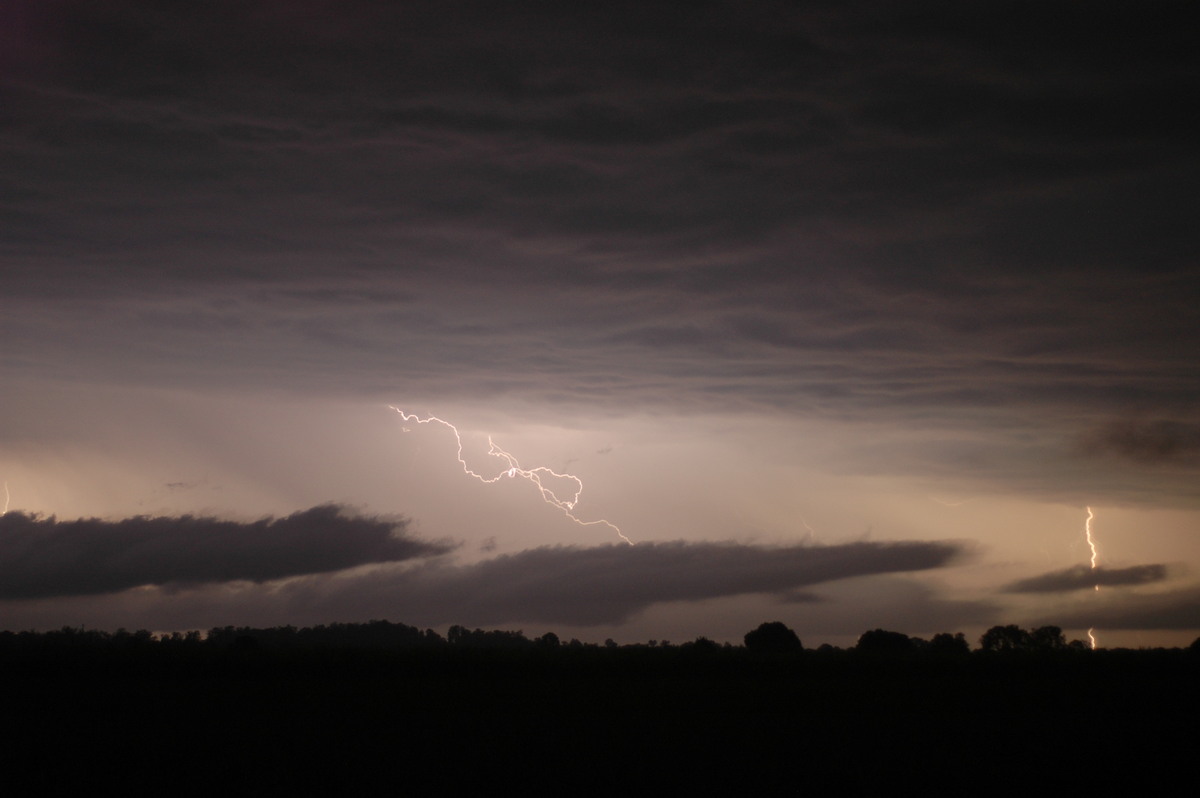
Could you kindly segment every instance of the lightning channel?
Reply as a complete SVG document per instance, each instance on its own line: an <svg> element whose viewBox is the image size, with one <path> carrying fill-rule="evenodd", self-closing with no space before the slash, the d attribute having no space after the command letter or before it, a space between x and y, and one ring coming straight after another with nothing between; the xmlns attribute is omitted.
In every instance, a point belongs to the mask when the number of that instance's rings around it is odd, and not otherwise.
<svg viewBox="0 0 1200 798"><path fill-rule="evenodd" d="M459 431L455 425L436 416L420 417L389 404L388 408L398 413L403 421L422 425L437 424L445 427L453 433L457 448L456 457L466 475L486 484L493 484L505 478L522 478L530 482L537 488L543 501L559 510L574 523L582 527L601 526L609 528L623 541L631 546L635 544L616 525L604 519L585 521L575 515L574 510L579 501L583 488L582 480L573 474L557 472L544 466L528 469L522 468L515 456L498 446L489 434L488 439L489 446L488 454L502 460L505 465L497 475L489 477L472 470L463 457L463 441ZM574 485L574 491L566 498L561 497L543 482L543 478L564 480Z"/></svg>
<svg viewBox="0 0 1200 798"><path fill-rule="evenodd" d="M4 481L4 488L5 498L3 510L0 512L0 516L6 515L9 509L11 498L7 481Z"/></svg>
<svg viewBox="0 0 1200 798"><path fill-rule="evenodd" d="M1089 505L1086 509L1088 514L1085 523L1085 536L1091 552L1090 564L1093 570L1097 569L1098 550L1093 536L1091 523L1094 518L1094 514ZM1094 588L1097 592L1101 589L1097 583Z"/></svg>
<svg viewBox="0 0 1200 798"><path fill-rule="evenodd" d="M1091 552L1090 564L1093 571L1097 568L1098 552L1097 546L1094 539L1091 525L1094 518L1094 514L1091 507L1087 506L1087 517L1085 523L1085 537ZM1093 628L1087 629L1092 651L1096 649L1097 643ZM1096 592L1100 592L1100 587L1098 583L1093 586Z"/></svg>

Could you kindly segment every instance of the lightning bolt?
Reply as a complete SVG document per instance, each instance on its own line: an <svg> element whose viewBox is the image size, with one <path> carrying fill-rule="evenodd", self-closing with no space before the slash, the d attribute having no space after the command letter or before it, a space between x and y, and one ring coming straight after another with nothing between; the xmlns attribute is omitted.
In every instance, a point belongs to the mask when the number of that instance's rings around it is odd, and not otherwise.
<svg viewBox="0 0 1200 798"><path fill-rule="evenodd" d="M0 511L0 516L6 515L9 509L10 503L11 498L7 481L4 481L4 487L5 497L4 506L2 511Z"/></svg>
<svg viewBox="0 0 1200 798"><path fill-rule="evenodd" d="M1092 532L1091 523L1094 518L1094 514L1090 506L1086 508L1088 515L1085 524L1085 532L1086 540L1091 551L1091 556L1090 563L1093 570L1097 568L1098 550ZM1101 589L1097 583L1094 588L1097 592Z"/></svg>
<svg viewBox="0 0 1200 798"><path fill-rule="evenodd" d="M547 467L524 469L513 455L499 447L489 435L488 440L489 445L488 454L501 459L506 465L497 476L487 477L472 470L463 457L463 442L458 429L451 423L435 416L423 418L410 414L390 404L388 408L399 414L404 422L414 422L421 425L438 424L448 428L454 435L457 446L456 456L465 474L487 484L492 484L506 477L511 478L519 477L530 481L538 490L544 502L560 510L566 517L579 526L605 526L611 529L621 540L630 545L635 545L615 524L603 519L588 521L581 520L573 513L583 489L583 483L577 476L567 473L558 473ZM543 483L543 477L569 481L574 484L575 489L568 499L560 498L555 491Z"/></svg>
<svg viewBox="0 0 1200 798"><path fill-rule="evenodd" d="M1088 514L1085 523L1085 536L1091 552L1091 556L1090 563L1093 570L1097 569L1098 550L1092 532L1091 522L1094 518L1094 513L1089 505L1086 509ZM1097 640L1093 633L1094 627L1088 629L1088 635L1093 651L1097 646ZM1096 592L1100 592L1100 587L1098 583L1094 586Z"/></svg>

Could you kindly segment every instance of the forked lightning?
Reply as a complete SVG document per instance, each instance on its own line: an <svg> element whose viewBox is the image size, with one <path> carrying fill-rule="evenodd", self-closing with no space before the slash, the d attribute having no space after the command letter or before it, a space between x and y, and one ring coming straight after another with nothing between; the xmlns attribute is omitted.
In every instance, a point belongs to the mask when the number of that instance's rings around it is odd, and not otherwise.
<svg viewBox="0 0 1200 798"><path fill-rule="evenodd" d="M621 540L633 546L633 542L614 524L606 520L583 521L572 513L584 488L582 481L575 475L556 472L546 467L523 469L514 456L497 446L490 436L488 454L503 460L507 467L494 477L487 477L472 470L463 458L463 443L459 431L453 424L435 416L423 418L410 414L395 406L389 405L406 422L414 422L418 424L439 424L449 429L454 435L457 446L456 456L465 474L487 484L495 483L503 478L521 477L533 483L540 493L544 502L558 509L569 519L580 526L605 526L614 531ZM567 499L560 498L553 489L543 484L543 477L566 480L576 485L573 494Z"/></svg>

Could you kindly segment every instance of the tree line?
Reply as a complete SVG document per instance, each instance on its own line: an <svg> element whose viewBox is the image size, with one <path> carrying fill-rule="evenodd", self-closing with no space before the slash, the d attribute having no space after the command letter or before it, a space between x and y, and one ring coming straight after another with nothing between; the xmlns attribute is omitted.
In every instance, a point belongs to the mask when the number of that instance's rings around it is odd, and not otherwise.
<svg viewBox="0 0 1200 798"><path fill-rule="evenodd" d="M451 626L444 637L436 631L383 620L362 623L338 623L299 628L292 626L261 628L228 626L211 628L206 634L196 630L155 635L147 630L132 631L122 628L114 632L66 626L53 631L0 631L0 653L23 651L62 651L100 649L120 651L155 650L185 651L190 650L226 651L329 649L406 650L452 649L549 650L675 650L696 653L740 650L757 654L827 654L851 652L872 657L959 657L1005 653L1078 653L1090 651L1090 645L1077 639L1068 642L1060 626L1046 625L1027 630L1015 625L996 625L984 632L974 649L963 633L939 633L927 639L879 628L864 632L853 646L845 650L826 644L806 650L796 632L779 621L765 622L744 635L742 645L720 644L702 636L680 644L657 640L620 645L610 639L601 644L562 640L553 631L530 639L522 631L470 629L460 625ZM1200 655L1199 638L1187 650Z"/></svg>

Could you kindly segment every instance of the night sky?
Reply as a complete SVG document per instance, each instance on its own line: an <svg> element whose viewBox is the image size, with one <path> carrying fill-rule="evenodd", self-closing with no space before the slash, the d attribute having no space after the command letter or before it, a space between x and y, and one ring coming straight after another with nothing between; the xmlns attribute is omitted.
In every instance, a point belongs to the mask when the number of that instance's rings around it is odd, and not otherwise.
<svg viewBox="0 0 1200 798"><path fill-rule="evenodd" d="M488 626L591 640L736 640L763 621L783 620L808 644L846 644L876 626L919 635L1051 623L1103 645L1184 645L1200 634L1200 277L1195 191L1200 182L1200 61L1182 3L607 2L586 8L555 2L195 2L12 0L0 6L0 470L9 510L0 520L0 628L121 627L158 630L388 619L421 627ZM571 507L547 505L530 474ZM488 436L520 464L488 455ZM1092 568L1086 508L1099 554Z"/></svg>

